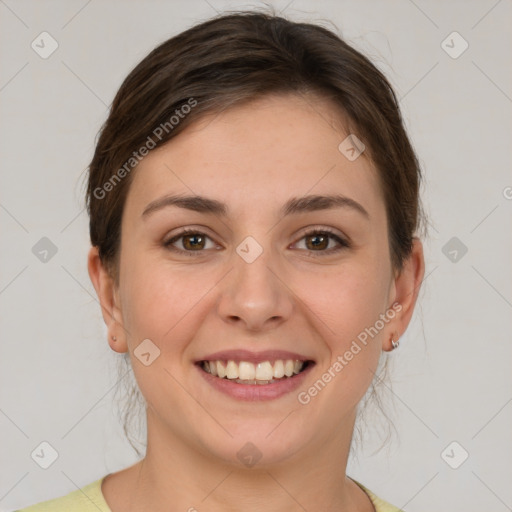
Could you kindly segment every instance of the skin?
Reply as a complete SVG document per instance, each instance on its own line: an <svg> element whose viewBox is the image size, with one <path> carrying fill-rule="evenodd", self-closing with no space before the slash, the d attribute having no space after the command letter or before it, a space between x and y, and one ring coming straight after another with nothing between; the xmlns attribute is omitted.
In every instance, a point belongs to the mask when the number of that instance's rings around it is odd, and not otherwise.
<svg viewBox="0 0 512 512"><path fill-rule="evenodd" d="M88 259L89 273L101 303L112 350L121 353L129 351L136 379L147 404L148 444L146 457L132 467L106 477L101 491L112 510L185 510L236 511L347 510L365 512L375 510L368 497L345 473L357 406L371 382L382 352L391 350L391 337L402 336L411 318L424 272L423 247L418 239L400 275L393 271L390 259L385 207L376 172L365 153L351 163L337 148L349 133L343 128L342 115L323 99L290 95L268 96L201 120L143 159L135 171L123 214L118 287L100 261L97 248L91 248ZM397 302L403 309L306 405L299 404L296 392L265 402L242 402L218 392L198 376L194 361L214 351L239 348L257 351L279 348L307 355L317 362L300 391L308 390L361 333ZM340 207L281 216L278 211L289 198L310 195L342 194L362 204L369 218L354 209ZM225 217L171 206L141 217L149 203L168 194L196 194L224 202L230 211ZM174 242L176 248L193 252L192 256L170 250L163 245L187 226L208 235L205 249L190 250L191 237ZM352 244L335 253L327 250L339 246L334 239L319 248L311 244L314 235L305 237L314 228L329 228ZM132 353L143 339L149 339L160 349L160 356L146 367ZM235 250L248 235L253 237L264 251L253 263L246 263ZM250 440L263 456L252 469L242 465L236 453Z"/></svg>

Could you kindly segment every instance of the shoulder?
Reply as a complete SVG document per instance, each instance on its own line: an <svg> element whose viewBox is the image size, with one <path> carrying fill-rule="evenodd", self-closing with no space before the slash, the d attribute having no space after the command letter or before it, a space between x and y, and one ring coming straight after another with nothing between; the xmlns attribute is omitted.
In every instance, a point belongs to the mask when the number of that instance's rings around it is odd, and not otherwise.
<svg viewBox="0 0 512 512"><path fill-rule="evenodd" d="M362 484L352 479L358 486L362 488L364 492L368 495L371 501L375 508L375 512L403 512L402 510L387 502L377 496L371 491Z"/></svg>
<svg viewBox="0 0 512 512"><path fill-rule="evenodd" d="M68 512L71 510L74 512L111 512L103 496L101 489L103 477L91 483L64 496L46 501L22 509L15 512Z"/></svg>

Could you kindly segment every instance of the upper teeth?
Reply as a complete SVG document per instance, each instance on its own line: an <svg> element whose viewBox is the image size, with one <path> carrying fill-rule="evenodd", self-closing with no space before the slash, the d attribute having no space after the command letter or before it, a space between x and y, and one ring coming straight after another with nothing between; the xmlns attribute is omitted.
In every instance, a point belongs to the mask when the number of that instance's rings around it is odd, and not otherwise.
<svg viewBox="0 0 512 512"><path fill-rule="evenodd" d="M203 368L208 372L215 376L222 378L232 379L269 381L275 378L290 377L294 374L298 374L302 369L305 363L304 361L295 360L277 360L272 363L270 361L266 361L255 364L244 361L237 362L229 360L226 365L224 361L207 361L203 362Z"/></svg>

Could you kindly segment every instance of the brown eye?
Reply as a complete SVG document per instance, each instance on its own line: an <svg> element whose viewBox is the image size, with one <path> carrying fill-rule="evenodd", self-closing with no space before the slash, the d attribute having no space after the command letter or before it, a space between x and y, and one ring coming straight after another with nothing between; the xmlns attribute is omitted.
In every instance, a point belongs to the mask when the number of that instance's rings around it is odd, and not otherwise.
<svg viewBox="0 0 512 512"><path fill-rule="evenodd" d="M185 230L175 236L163 244L168 249L189 255L192 253L200 253L210 249L215 248L215 244L211 238L205 234L201 232L193 230Z"/></svg>
<svg viewBox="0 0 512 512"><path fill-rule="evenodd" d="M183 236L183 247L187 250L192 250L203 249L205 245L205 237L198 233L196 234L191 234Z"/></svg>
<svg viewBox="0 0 512 512"><path fill-rule="evenodd" d="M297 248L305 250L311 253L317 253L317 255L328 255L350 247L350 243L334 233L327 230L314 230L314 231L307 233L295 244Z"/></svg>
<svg viewBox="0 0 512 512"><path fill-rule="evenodd" d="M311 250L322 249L327 249L329 244L329 236L322 233L308 235L305 237L306 241L306 245L307 249Z"/></svg>

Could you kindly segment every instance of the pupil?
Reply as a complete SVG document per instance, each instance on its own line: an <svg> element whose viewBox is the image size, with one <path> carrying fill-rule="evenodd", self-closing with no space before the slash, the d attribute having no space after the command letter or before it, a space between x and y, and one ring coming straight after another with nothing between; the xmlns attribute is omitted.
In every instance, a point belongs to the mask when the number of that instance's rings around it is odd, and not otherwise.
<svg viewBox="0 0 512 512"><path fill-rule="evenodd" d="M203 247L204 243L203 237L200 235L188 235L185 239L185 247L194 249L201 248Z"/></svg>
<svg viewBox="0 0 512 512"><path fill-rule="evenodd" d="M324 248L326 247L325 242L327 241L327 237L324 235L312 235L309 240L312 240L312 244L313 248L317 248L319 247Z"/></svg>

